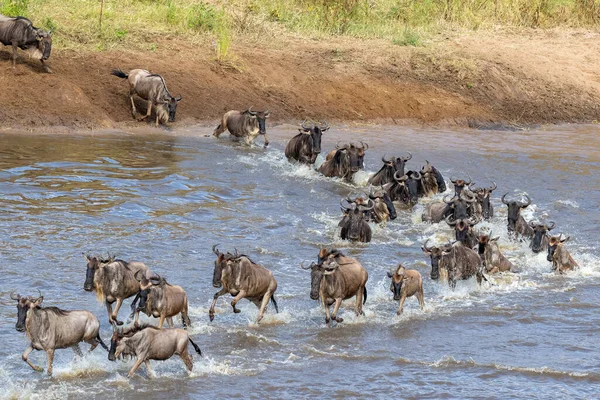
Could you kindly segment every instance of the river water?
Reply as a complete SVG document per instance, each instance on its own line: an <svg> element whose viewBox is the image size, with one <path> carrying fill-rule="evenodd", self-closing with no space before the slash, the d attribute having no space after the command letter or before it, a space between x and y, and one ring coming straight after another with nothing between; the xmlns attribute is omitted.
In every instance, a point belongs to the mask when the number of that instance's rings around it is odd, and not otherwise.
<svg viewBox="0 0 600 400"><path fill-rule="evenodd" d="M1 396L24 398L268 398L384 398L597 398L600 388L600 353L597 345L600 334L600 250L598 243L600 174L600 137L596 126L567 126L520 132L428 130L399 127L334 127L323 135L323 150L331 149L339 139L368 141L365 172L360 172L351 184L323 177L309 168L288 163L282 149L295 130L284 126L270 129L271 146L248 148L229 141L226 133L217 141L206 127L164 134L118 133L58 135L0 134L0 270L2 274L0 318L0 378ZM105 310L92 293L84 292L85 266L81 252L116 254L121 259L143 261L158 273L186 289L190 300L191 334L205 355L194 359L194 372L188 377L180 358L152 362L155 376L149 380L143 366L132 380L125 379L132 362L110 362L101 347L79 359L70 349L56 351L53 379L34 371L20 359L28 344L25 334L15 331L16 308L8 293L14 289L25 296L43 292L45 306L91 310L101 321L101 335L107 343L112 335ZM398 219L384 226L374 226L371 244L352 244L339 240L339 200L350 193L360 193L369 175L380 167L382 154L398 155L413 152L407 168L420 168L427 158L448 178L471 176L480 185L499 185L492 198L497 213L492 221L477 225L501 236L500 247L520 272L491 278L492 284L479 287L474 280L459 282L455 291L429 279L429 262L419 248L428 237L439 244L451 238L452 231L446 224L428 225L419 220L427 198L412 209L398 210ZM369 272L368 295L364 317L353 316L353 300L344 302L340 314L345 322L326 328L320 304L309 299L310 273L299 268L301 261L314 261L320 247L333 246L358 259ZM232 314L229 295L218 300L215 321L209 323L208 310L215 290L211 283L214 256L210 247L218 242L223 251L238 249L273 271L278 283L279 315L270 306L262 323L254 324L258 309L246 300L240 302L241 314ZM507 191L514 197L527 192L533 200L524 217L556 221L555 231L572 236L566 245L582 268L565 276L554 276L544 254L534 255L525 243L514 243L507 240L506 209L498 198ZM400 261L423 274L426 310L421 311L415 298L408 299L399 318L385 272ZM46 366L45 353L33 352L33 363ZM124 320L130 303L127 299L119 315Z"/></svg>

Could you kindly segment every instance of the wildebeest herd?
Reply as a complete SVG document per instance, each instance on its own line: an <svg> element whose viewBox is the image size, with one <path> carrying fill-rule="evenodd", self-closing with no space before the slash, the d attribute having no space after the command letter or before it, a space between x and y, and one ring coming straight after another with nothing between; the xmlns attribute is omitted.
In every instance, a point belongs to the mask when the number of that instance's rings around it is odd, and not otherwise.
<svg viewBox="0 0 600 400"><path fill-rule="evenodd" d="M114 328L109 347L101 340L99 319L88 311L68 311L53 307L42 307L43 296L31 297L11 293L11 299L17 301L17 331L26 331L30 344L21 357L35 370L44 371L29 361L28 356L35 349L47 352L47 371L51 376L54 350L71 347L80 355L79 342L89 343L92 351L99 344L109 352L109 360L127 356L138 358L127 376L132 376L142 362L150 373L149 360L165 360L176 354L180 356L189 372L193 367L188 341L200 355L200 348L190 338L186 329L192 324L188 312L188 296L183 288L172 284L141 262L85 254L86 274L83 289L94 293L106 306L109 324ZM455 241L432 246L427 239L421 248L431 263L430 279L446 282L454 289L458 281L475 277L478 283L488 280L486 275L514 271L514 265L500 252L499 237L476 229L477 224L494 216L494 210L490 198L498 186L494 183L487 187L476 187L472 180L450 177L455 193L429 203L422 215L423 222L445 223L454 230ZM428 161L418 170L406 169L413 154L400 157L382 157L383 166L368 181L368 190L357 196L349 195L341 201L340 238L353 242L370 242L372 237L371 225L397 219L398 209L411 209L422 198L447 192L447 184L440 171ZM355 315L364 315L362 308L368 297L366 286L369 274L359 261L334 248L322 248L312 264L301 268L310 271L310 298L321 302L326 314L325 323L344 321L338 315L342 301L355 296ZM212 248L215 257L212 285L220 290L214 294L209 313L210 322L214 320L216 302L220 296L228 294L234 297L231 305L234 313L241 312L236 306L244 297L255 304L259 310L256 323L261 322L270 301L278 313L279 308L275 295L278 283L272 272L237 250L222 252L215 244ZM507 208L507 226L510 240L529 240L532 251L536 253L545 251L555 273L562 274L578 266L564 245L570 237L549 235L556 225L552 222L544 223L527 222L520 212L531 204L531 199L508 199L505 193L500 200ZM125 73L117 68L111 74L129 81L129 94L134 118L139 118L133 96L137 95L147 101L147 113L139 119L148 118L154 108L157 124L175 121L177 104L183 97L171 95L162 76L138 68ZM43 63L50 56L51 34L36 28L24 17L11 18L0 15L0 41L5 45L12 45L14 67L18 48L34 53ZM316 170L324 176L350 181L357 172L363 169L368 143L360 141L336 145ZM270 111L253 111L251 107L244 111L230 111L224 114L213 134L217 138L226 130L249 145L261 134L267 147L266 122ZM308 124L303 120L298 133L286 144L285 155L290 161L315 166L322 151L321 136L330 128L328 124ZM423 281L420 273L397 263L388 274L393 299L399 301L397 314L401 314L406 297L416 296L422 310L424 306ZM124 300L134 296L129 318L133 323L125 328L117 316ZM158 319L158 326L139 323L139 312ZM179 315L184 329L175 329L173 318ZM170 328L162 328L165 320Z"/></svg>

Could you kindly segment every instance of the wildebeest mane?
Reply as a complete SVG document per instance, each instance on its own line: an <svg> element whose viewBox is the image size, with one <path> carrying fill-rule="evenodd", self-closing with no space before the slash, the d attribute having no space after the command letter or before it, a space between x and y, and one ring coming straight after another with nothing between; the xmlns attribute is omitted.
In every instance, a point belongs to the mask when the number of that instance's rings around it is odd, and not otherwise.
<svg viewBox="0 0 600 400"><path fill-rule="evenodd" d="M166 85L166 83L163 77L159 74L152 74L148 75L148 78L152 77L156 77L160 78L163 85L164 89L169 96L172 97Z"/></svg>
<svg viewBox="0 0 600 400"><path fill-rule="evenodd" d="M130 337L139 332L145 329L149 328L150 329L159 330L161 329L157 327L148 323L145 323L137 325L133 324L128 328L123 330L119 335L119 336L124 337Z"/></svg>
<svg viewBox="0 0 600 400"><path fill-rule="evenodd" d="M71 312L72 311L63 310L57 307L52 306L50 307L38 307L38 309L45 311L50 312L58 316L65 316L70 314Z"/></svg>

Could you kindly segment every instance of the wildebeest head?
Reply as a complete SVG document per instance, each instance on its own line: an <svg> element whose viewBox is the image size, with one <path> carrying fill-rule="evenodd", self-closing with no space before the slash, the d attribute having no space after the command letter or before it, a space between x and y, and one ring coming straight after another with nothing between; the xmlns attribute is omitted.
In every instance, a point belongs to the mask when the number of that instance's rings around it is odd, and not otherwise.
<svg viewBox="0 0 600 400"><path fill-rule="evenodd" d="M525 209L527 207L531 204L531 200L527 194L525 196L527 200L525 203L517 200L510 201L504 200L508 193L505 193L501 199L502 203L508 206L508 211L507 215L508 223L508 232L514 232L515 230L516 223L520 215L521 209Z"/></svg>
<svg viewBox="0 0 600 400"><path fill-rule="evenodd" d="M307 121L303 121L301 125L301 131L310 135L312 140L312 152L311 163L314 163L318 154L321 153L321 144L322 134L330 128L327 122L324 123L324 125L318 125L306 126L305 123Z"/></svg>
<svg viewBox="0 0 600 400"><path fill-rule="evenodd" d="M51 31L46 32L41 29L37 29L36 36L38 41L37 48L42 55L41 59L45 61L49 59L51 53L52 43Z"/></svg>
<svg viewBox="0 0 600 400"><path fill-rule="evenodd" d="M571 238L568 236L563 239L561 234L558 236L551 236L548 241L548 249L547 260L552 263L554 254L559 246L561 246Z"/></svg>
<svg viewBox="0 0 600 400"><path fill-rule="evenodd" d="M255 120L258 124L259 130L259 134L265 135L266 133L266 118L268 118L270 114L268 110L264 111L252 111L252 107L248 107L250 108L242 113L243 114L247 114L251 119Z"/></svg>
<svg viewBox="0 0 600 400"><path fill-rule="evenodd" d="M478 237L478 253L482 258L484 254L487 247L493 243L498 241L499 240L499 236L492 238L492 232L488 233L490 234L480 234Z"/></svg>
<svg viewBox="0 0 600 400"><path fill-rule="evenodd" d="M397 172L400 176L404 175L405 167L406 162L412 158L412 154L408 152L408 157L391 157L390 159L386 159L385 153L382 159L383 165L378 172L369 178L368 183L375 185L383 185L394 181L394 176Z"/></svg>
<svg viewBox="0 0 600 400"><path fill-rule="evenodd" d="M387 209L387 212L391 221L397 218L397 215L395 207L388 193L382 188L375 191L371 188L369 195L369 198L375 202L379 201L384 203Z"/></svg>
<svg viewBox="0 0 600 400"><path fill-rule="evenodd" d="M493 215L493 210L492 206L490 202L490 198L491 194L497 187L496 183L492 181L492 186L487 188L479 188L473 189L469 188L476 196L477 200L481 206L482 217L489 220Z"/></svg>
<svg viewBox="0 0 600 400"><path fill-rule="evenodd" d="M468 180L458 179L453 177L449 178L454 185L455 189L455 196L459 196L462 190L470 185L472 185L472 181L470 176Z"/></svg>
<svg viewBox="0 0 600 400"><path fill-rule="evenodd" d="M421 180L422 176L418 171L409 171L405 174L408 178L405 183L408 190L408 193L410 198L410 202L415 203L417 202L421 190L420 189Z"/></svg>
<svg viewBox="0 0 600 400"><path fill-rule="evenodd" d="M17 331L21 332L25 331L26 327L26 320L28 311L32 308L40 307L43 301L43 297L40 292L40 297L35 299L31 296L25 297L18 294L15 295L13 291L10 295L10 298L17 301L17 321L15 327Z"/></svg>
<svg viewBox="0 0 600 400"><path fill-rule="evenodd" d="M158 275L152 277L148 279L145 275L143 271L139 271L135 274L135 278L140 284L139 296L138 311L145 311L148 302L148 298L152 291L158 291L158 297L162 296L160 293L165 285L168 285L167 281L163 278Z"/></svg>
<svg viewBox="0 0 600 400"><path fill-rule="evenodd" d="M403 281L405 278L405 272L406 272L405 268L402 264L398 264L398 265L394 271L388 271L387 274L388 277L391 278L391 284L390 289L394 296L394 300L400 300L401 296L401 292Z"/></svg>
<svg viewBox="0 0 600 400"><path fill-rule="evenodd" d="M555 223L550 220L549 224L536 224L532 222L529 223L530 227L534 230L534 235L532 239L530 247L534 253L538 253L544 250L547 245L548 236L548 232L555 227Z"/></svg>
<svg viewBox="0 0 600 400"><path fill-rule="evenodd" d="M121 356L135 356L134 352L131 352L128 348L127 343L129 339L136 333L148 327L148 325L138 325L140 326L133 325L128 330L118 329L114 330L113 334L111 337L111 345L109 351L108 358L110 361L114 361ZM155 329L152 326L151 329Z"/></svg>
<svg viewBox="0 0 600 400"><path fill-rule="evenodd" d="M429 240L428 239L421 248L424 254L430 256L432 270L430 275L431 279L435 280L439 279L440 274L439 271L439 263L443 255L449 254L452 250L452 244L448 244L441 247L428 247L427 244Z"/></svg>
<svg viewBox="0 0 600 400"><path fill-rule="evenodd" d="M348 199L343 199L340 203L345 214L338 225L347 231L347 238L352 241L356 241L360 240L364 225L368 226L365 219L365 213L370 212L374 207L374 200L368 199L366 206L361 203L353 202L349 203ZM346 202L346 205L343 203Z"/></svg>
<svg viewBox="0 0 600 400"><path fill-rule="evenodd" d="M91 291L93 290L95 274L97 270L114 261L115 256L109 256L105 259L95 256L90 256L84 253L84 258L87 264L86 267L86 279L83 287L85 291Z"/></svg>
<svg viewBox="0 0 600 400"><path fill-rule="evenodd" d="M446 196L443 200L449 207L449 212L455 220L468 218L470 216L472 204L475 203L476 199L470 192L465 191L461 191L460 195L455 196L451 199L447 201Z"/></svg>
<svg viewBox="0 0 600 400"><path fill-rule="evenodd" d="M320 286L323 276L333 274L339 265L335 262L335 258L344 254L335 249L328 250L326 249L321 249L319 253L319 263L311 263L311 265L307 267L301 266L301 268L306 270L311 269L311 285L310 298L313 300L318 300L319 296Z"/></svg>
<svg viewBox="0 0 600 400"><path fill-rule="evenodd" d="M456 219L452 220L451 216L447 216L445 220L448 225L454 227L455 229L456 240L464 244L468 247L471 247L469 242L470 242L469 234L471 230L471 227L475 225L481 221L476 217L472 217L468 219Z"/></svg>
<svg viewBox="0 0 600 400"><path fill-rule="evenodd" d="M168 115L168 122L175 122L176 112L178 102L182 100L182 96L180 95L176 97L174 97L167 93L163 99L164 104L166 108Z"/></svg>
<svg viewBox="0 0 600 400"><path fill-rule="evenodd" d="M348 157L350 171L353 173L357 172L360 169L364 169L364 158L366 150L368 150L368 144L364 143L361 141L359 146L354 143L347 144L342 147L339 147L339 142L336 146L337 149L345 151L347 153Z"/></svg>

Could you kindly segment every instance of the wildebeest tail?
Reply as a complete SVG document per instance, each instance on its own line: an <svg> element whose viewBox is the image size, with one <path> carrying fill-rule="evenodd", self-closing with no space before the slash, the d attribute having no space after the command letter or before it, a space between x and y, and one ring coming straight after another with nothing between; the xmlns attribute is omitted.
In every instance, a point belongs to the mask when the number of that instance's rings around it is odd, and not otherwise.
<svg viewBox="0 0 600 400"><path fill-rule="evenodd" d="M274 296L273 294L270 299L276 310L276 313L280 312L278 310L278 305Z"/></svg>
<svg viewBox="0 0 600 400"><path fill-rule="evenodd" d="M122 70L118 69L113 69L111 72L111 74L120 78L124 79L128 78L128 74L124 73Z"/></svg>
<svg viewBox="0 0 600 400"><path fill-rule="evenodd" d="M366 303L367 299L367 290L366 285L363 289L363 306Z"/></svg>
<svg viewBox="0 0 600 400"><path fill-rule="evenodd" d="M202 355L201 349L194 343L190 337L188 337L189 342L191 343L195 350L197 354Z"/></svg>
<svg viewBox="0 0 600 400"><path fill-rule="evenodd" d="M103 348L107 351L109 351L109 349L106 344L105 344L100 336L100 335L98 332L96 339Z"/></svg>

